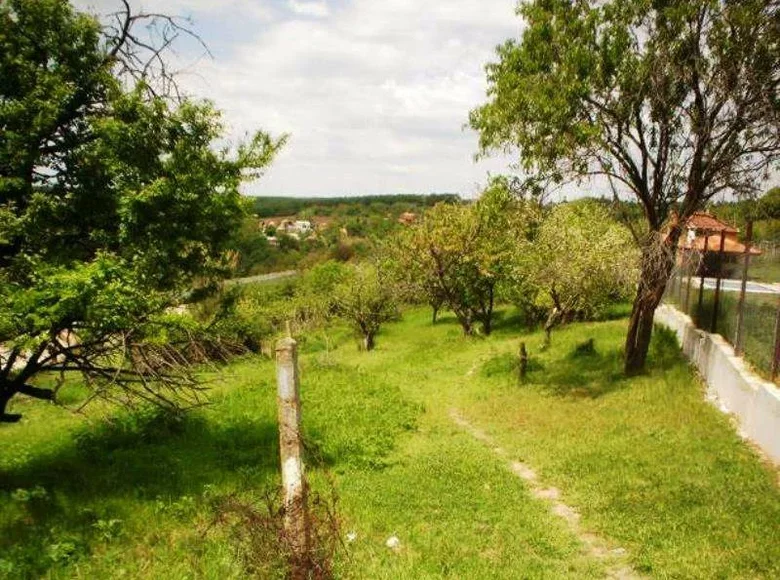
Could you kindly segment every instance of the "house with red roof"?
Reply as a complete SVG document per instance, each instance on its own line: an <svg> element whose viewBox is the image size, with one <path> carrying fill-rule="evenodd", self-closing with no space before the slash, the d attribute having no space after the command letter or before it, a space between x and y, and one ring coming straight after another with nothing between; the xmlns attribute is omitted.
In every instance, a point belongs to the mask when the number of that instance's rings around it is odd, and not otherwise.
<svg viewBox="0 0 780 580"><path fill-rule="evenodd" d="M697 269L696 275L714 276L722 268L722 275L729 276L734 274L747 250L752 255L760 255L762 251L753 247L748 248L738 240L739 230L710 214L705 212L696 212L687 221L683 227L683 232L678 243L678 263L693 255L703 256Z"/></svg>

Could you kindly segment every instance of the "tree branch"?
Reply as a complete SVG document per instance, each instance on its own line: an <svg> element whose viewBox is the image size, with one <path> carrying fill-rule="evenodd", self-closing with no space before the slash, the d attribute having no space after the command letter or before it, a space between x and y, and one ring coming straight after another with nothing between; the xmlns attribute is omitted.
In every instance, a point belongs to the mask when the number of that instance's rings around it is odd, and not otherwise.
<svg viewBox="0 0 780 580"><path fill-rule="evenodd" d="M16 392L35 398L42 400L54 400L54 391L50 389L39 388L28 384L22 384L22 385L15 387Z"/></svg>

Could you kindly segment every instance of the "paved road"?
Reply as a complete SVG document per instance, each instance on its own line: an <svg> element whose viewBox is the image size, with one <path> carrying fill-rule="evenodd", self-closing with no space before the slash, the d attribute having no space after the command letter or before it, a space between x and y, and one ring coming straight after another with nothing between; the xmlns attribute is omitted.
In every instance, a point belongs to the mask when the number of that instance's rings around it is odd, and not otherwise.
<svg viewBox="0 0 780 580"><path fill-rule="evenodd" d="M764 294L780 294L780 283L773 284L747 281L746 291L749 293ZM721 282L721 290L729 292L741 292L741 280L733 279L723 279ZM716 285L716 278L704 278L704 289L715 289ZM692 285L698 288L699 284L699 279L695 278Z"/></svg>
<svg viewBox="0 0 780 580"><path fill-rule="evenodd" d="M277 280L296 276L299 273L295 270L284 271L276 272L241 278L230 279L225 281L225 285L240 285L252 283L265 283Z"/></svg>

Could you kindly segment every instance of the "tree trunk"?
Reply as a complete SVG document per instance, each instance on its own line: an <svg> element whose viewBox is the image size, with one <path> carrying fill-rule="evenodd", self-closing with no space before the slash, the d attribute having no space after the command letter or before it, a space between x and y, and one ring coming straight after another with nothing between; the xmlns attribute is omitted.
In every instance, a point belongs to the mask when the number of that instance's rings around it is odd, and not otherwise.
<svg viewBox="0 0 780 580"><path fill-rule="evenodd" d="M451 304L450 307L455 314L463 330L465 336L471 336L473 332L473 320L472 313L467 310L463 310L459 308L453 308Z"/></svg>
<svg viewBox="0 0 780 580"><path fill-rule="evenodd" d="M521 342L519 352L518 379L518 384L523 384L527 371L528 361L528 355L525 342Z"/></svg>
<svg viewBox="0 0 780 580"><path fill-rule="evenodd" d="M439 309L439 305L435 303L431 303L432 311L432 324L436 324L437 320L437 317Z"/></svg>
<svg viewBox="0 0 780 580"><path fill-rule="evenodd" d="M559 322L561 318L561 311L556 305L550 312L544 325L545 337L542 348L545 349L549 347L551 343L551 333L553 329Z"/></svg>
<svg viewBox="0 0 780 580"><path fill-rule="evenodd" d="M642 252L640 279L632 310L625 346L624 372L629 375L636 374L644 370L652 333L655 310L660 303L673 268L676 249L681 230L678 225L674 225L664 240L659 237L647 245Z"/></svg>
<svg viewBox="0 0 780 580"><path fill-rule="evenodd" d="M370 332L365 332L363 339L363 346L365 351L370 351L374 349L375 343L375 337L374 333Z"/></svg>
<svg viewBox="0 0 780 580"><path fill-rule="evenodd" d="M483 315L482 326L483 332L485 336L490 335L492 331L492 317L494 306L494 289L491 284L489 291L489 297L487 307Z"/></svg>

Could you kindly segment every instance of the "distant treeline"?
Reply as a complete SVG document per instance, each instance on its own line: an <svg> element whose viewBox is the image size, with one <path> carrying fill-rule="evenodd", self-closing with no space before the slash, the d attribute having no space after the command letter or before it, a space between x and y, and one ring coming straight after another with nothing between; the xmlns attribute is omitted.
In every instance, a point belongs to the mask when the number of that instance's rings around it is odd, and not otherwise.
<svg viewBox="0 0 780 580"><path fill-rule="evenodd" d="M317 197L305 198L274 196L268 197L255 197L251 198L253 206L252 212L260 217L267 217L299 214L304 211L317 215L331 215L335 213L350 213L347 209L352 208L358 213L364 213L365 209L381 210L384 205L385 208L407 206L409 211L420 208L430 207L440 202L460 202L461 198L456 194L446 194L414 194L380 195L349 197Z"/></svg>

